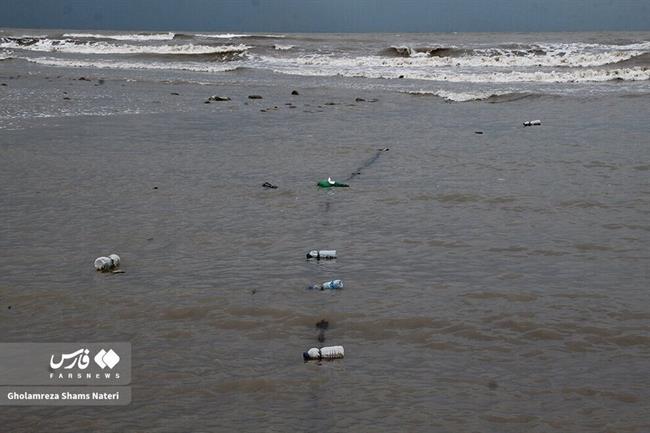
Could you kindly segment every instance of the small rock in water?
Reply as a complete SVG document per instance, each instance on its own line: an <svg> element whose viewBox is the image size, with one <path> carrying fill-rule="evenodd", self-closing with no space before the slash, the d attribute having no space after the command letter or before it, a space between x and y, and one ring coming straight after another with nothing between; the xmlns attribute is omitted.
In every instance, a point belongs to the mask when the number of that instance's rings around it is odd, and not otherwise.
<svg viewBox="0 0 650 433"><path fill-rule="evenodd" d="M332 106L337 105L336 103L332 102L327 102L323 105Z"/></svg>
<svg viewBox="0 0 650 433"><path fill-rule="evenodd" d="M62 98L65 100L69 100L67 101L71 100L71 98L66 96L67 97Z"/></svg>
<svg viewBox="0 0 650 433"><path fill-rule="evenodd" d="M248 99L263 99L262 96L258 95L250 95L249 94Z"/></svg>
<svg viewBox="0 0 650 433"><path fill-rule="evenodd" d="M83 77L81 77L77 80L82 81L91 81L91 80L87 78L82 76Z"/></svg>
<svg viewBox="0 0 650 433"><path fill-rule="evenodd" d="M210 101L207 100L203 103L206 104L210 104Z"/></svg>
<svg viewBox="0 0 650 433"><path fill-rule="evenodd" d="M175 92L174 92L169 93L173 96L179 96L179 93Z"/></svg>
<svg viewBox="0 0 650 433"><path fill-rule="evenodd" d="M483 133L482 131L475 131L475 134L480 135L484 134Z"/></svg>
<svg viewBox="0 0 650 433"><path fill-rule="evenodd" d="M6 83L2 83L1 86L7 86L7 84Z"/></svg>
<svg viewBox="0 0 650 433"><path fill-rule="evenodd" d="M298 94L300 93L296 90L293 90L291 93L291 95L296 96L300 95Z"/></svg>
<svg viewBox="0 0 650 433"><path fill-rule="evenodd" d="M402 79L404 78L404 75L401 75L397 78Z"/></svg>

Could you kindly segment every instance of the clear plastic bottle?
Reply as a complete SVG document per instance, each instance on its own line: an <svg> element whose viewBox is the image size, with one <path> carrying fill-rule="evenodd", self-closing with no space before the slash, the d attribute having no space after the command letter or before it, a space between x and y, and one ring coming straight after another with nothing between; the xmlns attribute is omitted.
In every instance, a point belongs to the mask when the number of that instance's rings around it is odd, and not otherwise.
<svg viewBox="0 0 650 433"><path fill-rule="evenodd" d="M314 360L326 360L339 359L344 357L344 350L343 346L329 346L331 347L316 348L312 348L302 354L305 361Z"/></svg>
<svg viewBox="0 0 650 433"><path fill-rule="evenodd" d="M342 289L343 287L343 281L341 280L331 280L333 281L328 281L322 284L313 284L308 287L308 289L313 290L329 290Z"/></svg>
<svg viewBox="0 0 650 433"><path fill-rule="evenodd" d="M335 259L337 256L337 251L335 250L313 250L309 252L306 255L308 259L313 258L318 259L316 260L325 259Z"/></svg>

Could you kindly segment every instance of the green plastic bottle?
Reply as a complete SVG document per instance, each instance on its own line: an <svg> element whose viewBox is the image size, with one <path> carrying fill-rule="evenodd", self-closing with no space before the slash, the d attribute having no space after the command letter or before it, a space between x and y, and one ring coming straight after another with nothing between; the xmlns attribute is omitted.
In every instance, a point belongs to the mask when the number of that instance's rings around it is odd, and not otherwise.
<svg viewBox="0 0 650 433"><path fill-rule="evenodd" d="M341 187L349 187L349 185L348 184L340 183L331 179L332 178L327 178L329 179L325 179L318 181L317 185L322 188Z"/></svg>

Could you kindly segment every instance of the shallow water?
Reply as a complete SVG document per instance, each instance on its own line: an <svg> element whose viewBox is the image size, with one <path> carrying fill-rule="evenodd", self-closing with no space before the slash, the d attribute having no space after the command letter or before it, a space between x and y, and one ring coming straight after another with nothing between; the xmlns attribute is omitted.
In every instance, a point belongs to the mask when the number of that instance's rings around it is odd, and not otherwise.
<svg viewBox="0 0 650 433"><path fill-rule="evenodd" d="M650 427L648 251L650 199L647 109L649 96L637 93L544 95L503 102L446 103L440 98L415 96L346 80L261 76L246 70L220 84L199 85L185 78L168 82L157 76L127 78L128 73L44 67L14 62L1 65L3 128L0 135L0 321L3 341L131 341L133 348L133 404L123 408L3 408L0 417L6 431L271 431L308 430L502 432L646 432ZM333 362L303 364L301 352L318 344L316 322L328 319L325 345L344 345L347 358ZM113 252L120 254L126 274L106 275L93 272L93 258ZM315 182L328 176L342 180L358 172L349 189L317 190ZM343 278L346 288L335 292L306 291L308 283ZM304 253L315 248L339 250L338 260L306 262ZM203 104L211 94L229 95L232 102ZM521 121L540 118L542 127L522 128ZM261 188L265 180L280 186L276 191ZM250 94L262 94L263 100L247 100Z"/></svg>

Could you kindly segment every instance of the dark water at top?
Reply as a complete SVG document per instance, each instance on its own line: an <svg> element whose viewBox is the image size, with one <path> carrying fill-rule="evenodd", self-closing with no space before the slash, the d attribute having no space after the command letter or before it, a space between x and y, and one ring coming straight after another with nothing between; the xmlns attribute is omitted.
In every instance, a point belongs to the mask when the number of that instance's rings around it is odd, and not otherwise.
<svg viewBox="0 0 650 433"><path fill-rule="evenodd" d="M3 408L0 418L7 431L243 431L644 432L649 430L650 318L648 284L650 194L646 81L561 83L562 92L529 92L530 82L512 85L521 98L501 95L474 102L446 103L444 98L404 94L409 89L453 91L438 81L408 78L386 84L383 78L278 74L247 68L229 73L59 66L14 59L0 62L3 129L0 133L0 321L2 341L130 341L133 346L133 404L124 408ZM344 345L346 359L322 364L301 362L302 351L319 345L317 321L329 320L324 345ZM91 268L94 257L113 252L121 254L125 275L100 275ZM338 260L313 264L303 258L313 248L338 249ZM346 288L335 292L306 291L307 283L343 278ZM315 181L328 177L350 179L351 189L317 190ZM641 43L649 38L615 34L623 45ZM232 102L203 104L212 93L231 96ZM346 41L352 52L362 43L382 47L386 41ZM536 35L506 35L519 43L532 44ZM543 119L542 127L522 128L522 120ZM260 188L265 180L280 186L276 191ZM468 85L454 93L481 90ZM386 53L387 60L407 58Z"/></svg>

